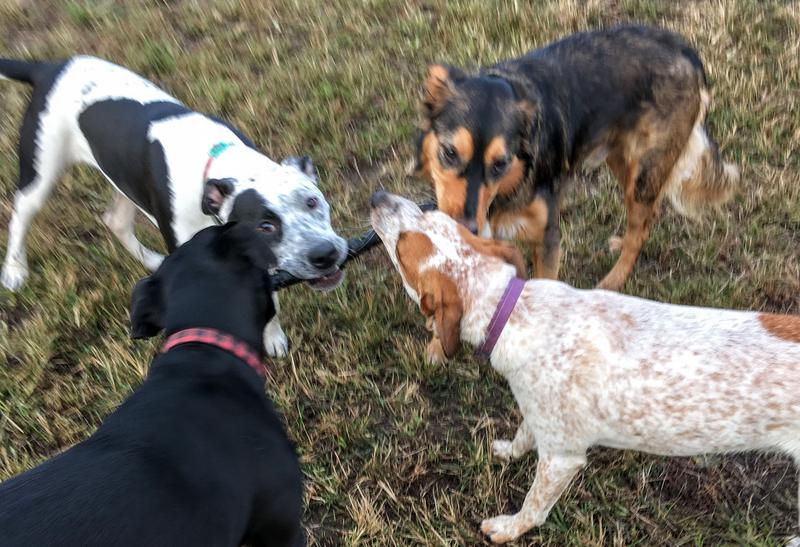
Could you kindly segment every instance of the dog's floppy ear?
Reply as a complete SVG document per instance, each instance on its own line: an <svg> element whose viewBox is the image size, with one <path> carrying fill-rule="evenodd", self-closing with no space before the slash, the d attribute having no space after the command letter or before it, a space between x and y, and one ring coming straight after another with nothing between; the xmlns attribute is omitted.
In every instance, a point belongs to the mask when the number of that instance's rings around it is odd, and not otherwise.
<svg viewBox="0 0 800 547"><path fill-rule="evenodd" d="M511 243L499 240L489 239L480 237L473 234L462 225L458 225L458 229L461 236L464 240L478 252L482 254L496 257L515 267L516 271L516 276L527 280L527 271L523 257L519 250Z"/></svg>
<svg viewBox="0 0 800 547"><path fill-rule="evenodd" d="M162 330L164 309L162 297L160 283L153 274L140 280L135 286L132 293L130 313L130 336L134 339L149 338L155 336Z"/></svg>
<svg viewBox="0 0 800 547"><path fill-rule="evenodd" d="M235 187L235 180L231 178L224 178L222 179L208 179L205 184L201 207L202 212L207 215L213 215L218 214L225 198L233 192Z"/></svg>
<svg viewBox="0 0 800 547"><path fill-rule="evenodd" d="M277 266L277 259L271 247L267 236L261 233L250 224L239 222L229 222L223 226L219 234L213 244L215 252L220 256L226 259L238 259L263 271L267 271Z"/></svg>
<svg viewBox="0 0 800 547"><path fill-rule="evenodd" d="M456 68L442 64L432 64L428 66L426 78L423 84L422 95L422 108L424 117L430 119L435 117L439 114L450 99L455 96L456 90L454 81L464 77L464 73Z"/></svg>
<svg viewBox="0 0 800 547"><path fill-rule="evenodd" d="M317 174L316 169L310 157L306 155L298 157L294 156L290 156L284 159L281 163L282 165L295 167L310 178L316 183L317 181Z"/></svg>
<svg viewBox="0 0 800 547"><path fill-rule="evenodd" d="M431 343L435 344L438 339L445 358L450 358L457 351L460 340L460 325L463 309L461 301L455 284L451 278L444 273L434 270L428 270L420 279L418 291L421 312L435 325L435 332L436 338Z"/></svg>

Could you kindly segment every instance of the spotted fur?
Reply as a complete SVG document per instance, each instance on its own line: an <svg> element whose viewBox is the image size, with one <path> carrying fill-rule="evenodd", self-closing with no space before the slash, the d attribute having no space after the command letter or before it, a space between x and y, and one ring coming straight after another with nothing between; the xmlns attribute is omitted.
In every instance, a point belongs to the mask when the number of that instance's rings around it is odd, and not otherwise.
<svg viewBox="0 0 800 547"><path fill-rule="evenodd" d="M88 164L101 172L117 191L103 220L130 253L152 271L158 267L164 257L140 244L133 231L137 209L160 229L169 252L192 237L196 232L217 222L233 220L280 231L280 241L274 248L279 268L320 288L334 288L343 277L338 267L346 256L346 243L331 227L329 206L317 185L313 166L308 158L292 158L279 165L261 153L245 135L222 120L193 111L145 79L124 68L94 57L78 56L63 62L37 63L0 59L0 74L33 85L30 103L21 127L19 146L20 178L9 229L8 245L0 279L7 289L18 290L29 275L24 242L30 224L64 170L76 163ZM284 355L289 345L276 317L268 326L264 338L269 355ZM212 148L221 143L229 145L208 164Z"/></svg>
<svg viewBox="0 0 800 547"><path fill-rule="evenodd" d="M492 446L493 453L502 460L517 458L535 448L538 452L537 475L519 513L484 520L480 529L497 543L506 542L543 523L554 504L586 462L586 450L595 445L674 456L759 450L783 452L800 461L800 317L665 304L602 290L580 290L553 280L529 280L490 356L492 367L506 377L524 418L513 440L496 440ZM489 321L510 279L516 274L514 267L471 244L463 229L442 212L423 213L412 202L396 196L386 196L373 207L372 222L394 263L404 265L400 272L410 297L419 303L426 279L445 277L452 282L450 301L457 301L462 311L456 326L461 340L476 347L483 341ZM412 234L425 239L423 260L409 261L403 255L408 251L396 243Z"/></svg>

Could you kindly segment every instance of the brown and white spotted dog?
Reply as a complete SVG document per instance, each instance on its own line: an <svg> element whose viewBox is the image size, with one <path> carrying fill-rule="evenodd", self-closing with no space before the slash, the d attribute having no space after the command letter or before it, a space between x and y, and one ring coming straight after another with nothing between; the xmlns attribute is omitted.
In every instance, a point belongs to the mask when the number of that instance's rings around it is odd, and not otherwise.
<svg viewBox="0 0 800 547"><path fill-rule="evenodd" d="M666 195L681 214L695 216L702 205L723 203L731 197L740 176L736 167L721 160L717 144L707 134L704 123L710 99L704 68L698 55L681 36L658 28L629 26L576 34L525 55L469 74L456 68L438 64L429 66L423 89L421 130L418 136L415 172L432 180L440 209L483 237L527 240L532 246L535 277L557 278L560 258L559 210L563 186L581 169L597 167L604 161L622 185L628 225L623 238L612 238L612 249L622 248L618 261L598 287L619 291L630 274L657 213L660 200Z"/></svg>
<svg viewBox="0 0 800 547"><path fill-rule="evenodd" d="M663 304L604 290L579 290L554 280L513 281L521 291L500 331L492 326L515 276L519 276L519 253L507 243L482 240L440 211L424 213L409 200L381 192L372 197L372 225L383 241L410 297L418 303L434 335L427 351L431 361L442 361L456 352L461 341L485 347L493 332L499 336L488 354L493 368L506 377L524 418L513 440L494 440L493 455L503 460L518 458L534 448L538 451L537 475L519 513L484 520L480 528L495 542L507 542L543 523L554 504L586 462L586 450L596 445L676 456L761 450L783 451L800 464L800 316L781 315Z"/></svg>

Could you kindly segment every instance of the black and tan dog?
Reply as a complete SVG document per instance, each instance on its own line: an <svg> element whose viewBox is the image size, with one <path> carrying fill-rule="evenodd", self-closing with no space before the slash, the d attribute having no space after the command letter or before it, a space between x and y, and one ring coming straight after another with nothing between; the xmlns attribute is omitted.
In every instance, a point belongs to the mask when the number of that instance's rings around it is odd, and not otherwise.
<svg viewBox="0 0 800 547"><path fill-rule="evenodd" d="M560 253L559 208L563 186L579 169L597 166L605 161L623 187L628 225L621 243L621 255L610 273L599 283L601 288L619 290L629 275L650 230L661 199L667 195L680 213L694 216L702 205L722 203L731 197L740 176L736 167L721 160L717 144L705 133L704 122L710 100L704 68L698 54L680 36L662 29L632 26L576 34L517 58L468 74L456 68L431 64L423 88L421 131L417 141L416 171L432 180L440 209L481 235L524 240L532 243L535 276L557 278Z"/></svg>

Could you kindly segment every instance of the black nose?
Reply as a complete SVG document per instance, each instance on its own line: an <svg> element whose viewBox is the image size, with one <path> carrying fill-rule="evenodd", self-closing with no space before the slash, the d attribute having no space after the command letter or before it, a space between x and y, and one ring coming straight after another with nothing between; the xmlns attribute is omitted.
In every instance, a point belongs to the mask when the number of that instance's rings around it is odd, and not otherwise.
<svg viewBox="0 0 800 547"><path fill-rule="evenodd" d="M309 253L309 260L312 265L318 269L323 270L329 269L336 264L339 254L339 253L335 246L330 241L325 241L314 246Z"/></svg>
<svg viewBox="0 0 800 547"><path fill-rule="evenodd" d="M389 194L383 190L378 190L371 196L370 203L371 208L375 208L381 205L388 198Z"/></svg>
<svg viewBox="0 0 800 547"><path fill-rule="evenodd" d="M465 227L473 234L477 235L478 231L478 222L474 219L470 219L462 218L459 222Z"/></svg>

